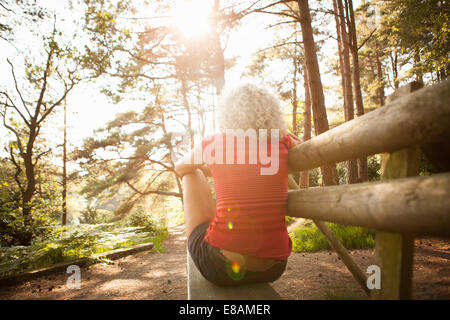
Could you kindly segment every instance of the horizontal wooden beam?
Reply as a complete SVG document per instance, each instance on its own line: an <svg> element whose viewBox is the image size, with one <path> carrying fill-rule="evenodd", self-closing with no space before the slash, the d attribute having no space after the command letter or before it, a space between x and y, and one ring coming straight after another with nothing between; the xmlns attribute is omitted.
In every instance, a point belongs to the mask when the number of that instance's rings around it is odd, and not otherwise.
<svg viewBox="0 0 450 320"><path fill-rule="evenodd" d="M417 235L429 235L450 237L450 173L445 173L428 176L408 178L368 183L293 190L289 191L287 215L294 217L301 217L315 220L328 221L346 225L353 225L386 231L409 233Z"/></svg>
<svg viewBox="0 0 450 320"><path fill-rule="evenodd" d="M399 98L387 105L341 125L300 144L291 149L289 153L289 168L291 172L297 172L314 168L324 165L384 152L390 152L405 148L413 145L442 140L450 135L450 80L446 80L435 85L423 88L403 97Z"/></svg>

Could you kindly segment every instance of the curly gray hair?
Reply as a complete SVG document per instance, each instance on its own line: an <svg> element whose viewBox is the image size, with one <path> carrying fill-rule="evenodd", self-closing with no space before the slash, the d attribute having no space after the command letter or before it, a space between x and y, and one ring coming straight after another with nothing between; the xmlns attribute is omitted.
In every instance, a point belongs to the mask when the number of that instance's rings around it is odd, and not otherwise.
<svg viewBox="0 0 450 320"><path fill-rule="evenodd" d="M280 129L280 137L287 133L287 125L283 113L279 99L272 93L268 90L255 84L245 83L223 92L220 98L216 112L216 121L219 130L223 132L227 129Z"/></svg>

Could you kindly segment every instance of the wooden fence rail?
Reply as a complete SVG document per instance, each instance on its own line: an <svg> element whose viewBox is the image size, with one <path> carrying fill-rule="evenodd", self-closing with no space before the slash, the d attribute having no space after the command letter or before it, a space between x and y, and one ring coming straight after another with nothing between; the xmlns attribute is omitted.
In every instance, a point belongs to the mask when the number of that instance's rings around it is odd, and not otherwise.
<svg viewBox="0 0 450 320"><path fill-rule="evenodd" d="M423 88L398 99L387 105L341 125L317 136L289 150L289 168L291 172L298 172L318 167L326 164L339 162L379 153L394 151L417 144L421 144L450 138L450 79L435 85Z"/></svg>
<svg viewBox="0 0 450 320"><path fill-rule="evenodd" d="M408 178L366 183L294 190L289 191L289 198L287 212L287 216L300 217L349 225L355 225L374 229L397 232L411 233L419 235L450 236L450 172L429 176Z"/></svg>

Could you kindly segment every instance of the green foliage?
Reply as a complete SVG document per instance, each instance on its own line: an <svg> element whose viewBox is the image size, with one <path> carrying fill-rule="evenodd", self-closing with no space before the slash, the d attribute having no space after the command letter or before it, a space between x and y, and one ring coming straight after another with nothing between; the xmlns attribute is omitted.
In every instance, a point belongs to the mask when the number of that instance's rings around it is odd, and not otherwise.
<svg viewBox="0 0 450 320"><path fill-rule="evenodd" d="M421 150L419 153L420 160L419 165L419 175L428 175L439 172L436 168L431 162L425 155Z"/></svg>
<svg viewBox="0 0 450 320"><path fill-rule="evenodd" d="M162 253L163 251L163 240L167 239L169 234L167 228L158 228L157 231L158 236L153 237L151 242L153 242L154 246L153 250L157 252Z"/></svg>
<svg viewBox="0 0 450 320"><path fill-rule="evenodd" d="M84 257L88 257L92 255L139 244L153 242L155 251L162 252L163 248L163 240L168 237L168 232L167 228L156 228L151 232L146 231L143 227L125 227L120 224L109 223L106 224L70 226L60 230L60 235L51 241L36 243L31 246L19 246L0 248L0 277L8 276L26 271L44 267L60 262L69 261Z"/></svg>
<svg viewBox="0 0 450 320"><path fill-rule="evenodd" d="M72 154L72 158L79 161L82 168L89 173L84 181L82 192L87 198L108 199L114 194L114 199L120 201L120 205L115 206L114 214L119 217L123 217L132 212L136 205L140 204L148 198L154 198L158 196L151 194L153 190L160 192L171 191L175 185L174 176L170 169L173 165L171 158L171 151L174 147L170 134L165 133L165 129L159 124L160 118L164 116L160 105L151 103L141 113L129 112L117 115L115 119L107 123L105 127L96 131L101 138L90 138L86 139L82 148L78 149ZM111 158L118 157L107 161L98 161L98 154L106 150ZM131 154L129 158L125 158L120 155L126 148Z"/></svg>
<svg viewBox="0 0 450 320"><path fill-rule="evenodd" d="M336 236L347 249L351 249L370 248L374 246L375 231L355 226L344 226L332 223L327 223ZM308 252L324 250L330 248L327 240L315 225L310 224L295 229L290 234L293 244L293 252Z"/></svg>
<svg viewBox="0 0 450 320"><path fill-rule="evenodd" d="M336 165L336 166L338 177L339 184L345 184L346 182L346 172L347 174L346 166L346 162L341 162Z"/></svg>
<svg viewBox="0 0 450 320"><path fill-rule="evenodd" d="M321 182L321 176L320 169L318 168L313 168L315 169L309 170L309 186L312 187L320 186Z"/></svg>
<svg viewBox="0 0 450 320"><path fill-rule="evenodd" d="M0 209L0 246L3 247L22 244L22 239L31 234L34 240L50 239L54 236L57 229L55 221L44 214L39 210L34 214L33 214L29 223L25 223L24 217L20 214L21 210L19 208L14 210L4 211Z"/></svg>
<svg viewBox="0 0 450 320"><path fill-rule="evenodd" d="M57 231L57 224L55 220L48 215L48 209L44 206L45 202L41 201L35 206L29 220L25 221L26 218L22 215L22 210L20 207L20 200L17 191L11 195L11 190L6 190L6 188L0 188L0 247L18 245L22 243L24 238L27 238L30 233L33 240L38 241L52 239Z"/></svg>
<svg viewBox="0 0 450 320"><path fill-rule="evenodd" d="M37 177L36 181L38 190L37 195L32 201L32 208L30 216L28 219L22 214L21 197L21 192L14 178L14 167L5 159L0 159L0 247L23 244L30 235L32 240L36 242L52 239L58 231L57 222L61 216L62 200L59 183L58 184L59 177L52 173L47 164L43 161L36 167Z"/></svg>
<svg viewBox="0 0 450 320"><path fill-rule="evenodd" d="M438 71L438 79L441 73L444 79L450 70L449 47L450 23L450 15L447 1L433 0L426 1L418 0L398 0L383 3L381 7L384 11L384 23L390 28L391 36L399 39L400 45L403 51L412 52L415 56L415 65L412 71L415 74L420 75L430 72Z"/></svg>
<svg viewBox="0 0 450 320"><path fill-rule="evenodd" d="M130 214L127 219L127 225L135 227L141 227L148 232L152 232L156 230L156 223L154 219L148 214L145 212L142 206L139 206L137 210Z"/></svg>
<svg viewBox="0 0 450 320"><path fill-rule="evenodd" d="M379 155L372 155L367 158L368 176L368 181L375 181L380 179L381 171L381 160Z"/></svg>
<svg viewBox="0 0 450 320"><path fill-rule="evenodd" d="M99 212L100 210L92 205L88 205L85 209L81 211L82 218L80 221L81 223L90 224L95 224L106 223L108 219L109 218L105 215Z"/></svg>
<svg viewBox="0 0 450 320"><path fill-rule="evenodd" d="M288 225L292 224L295 220L294 218L289 216L285 216L285 221L287 226Z"/></svg>

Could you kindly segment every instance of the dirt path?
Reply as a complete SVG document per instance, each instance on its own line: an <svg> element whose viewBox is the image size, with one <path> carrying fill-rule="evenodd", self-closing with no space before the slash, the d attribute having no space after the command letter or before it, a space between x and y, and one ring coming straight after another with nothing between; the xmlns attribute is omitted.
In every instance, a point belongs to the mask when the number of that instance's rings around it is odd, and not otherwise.
<svg viewBox="0 0 450 320"><path fill-rule="evenodd" d="M81 270L81 289L69 289L65 286L68 274L60 273L30 281L23 284L0 289L0 299L168 299L187 299L186 278L185 239L183 226L170 228L170 237L165 241L164 253L141 253L116 260L113 265L99 264ZM287 270L280 280L272 284L284 299L365 299L364 294L335 253L330 250L314 253L293 253L289 259ZM414 270L414 299L450 299L450 240L418 239L416 243ZM359 265L365 270L374 260L374 250L355 250L350 252Z"/></svg>

